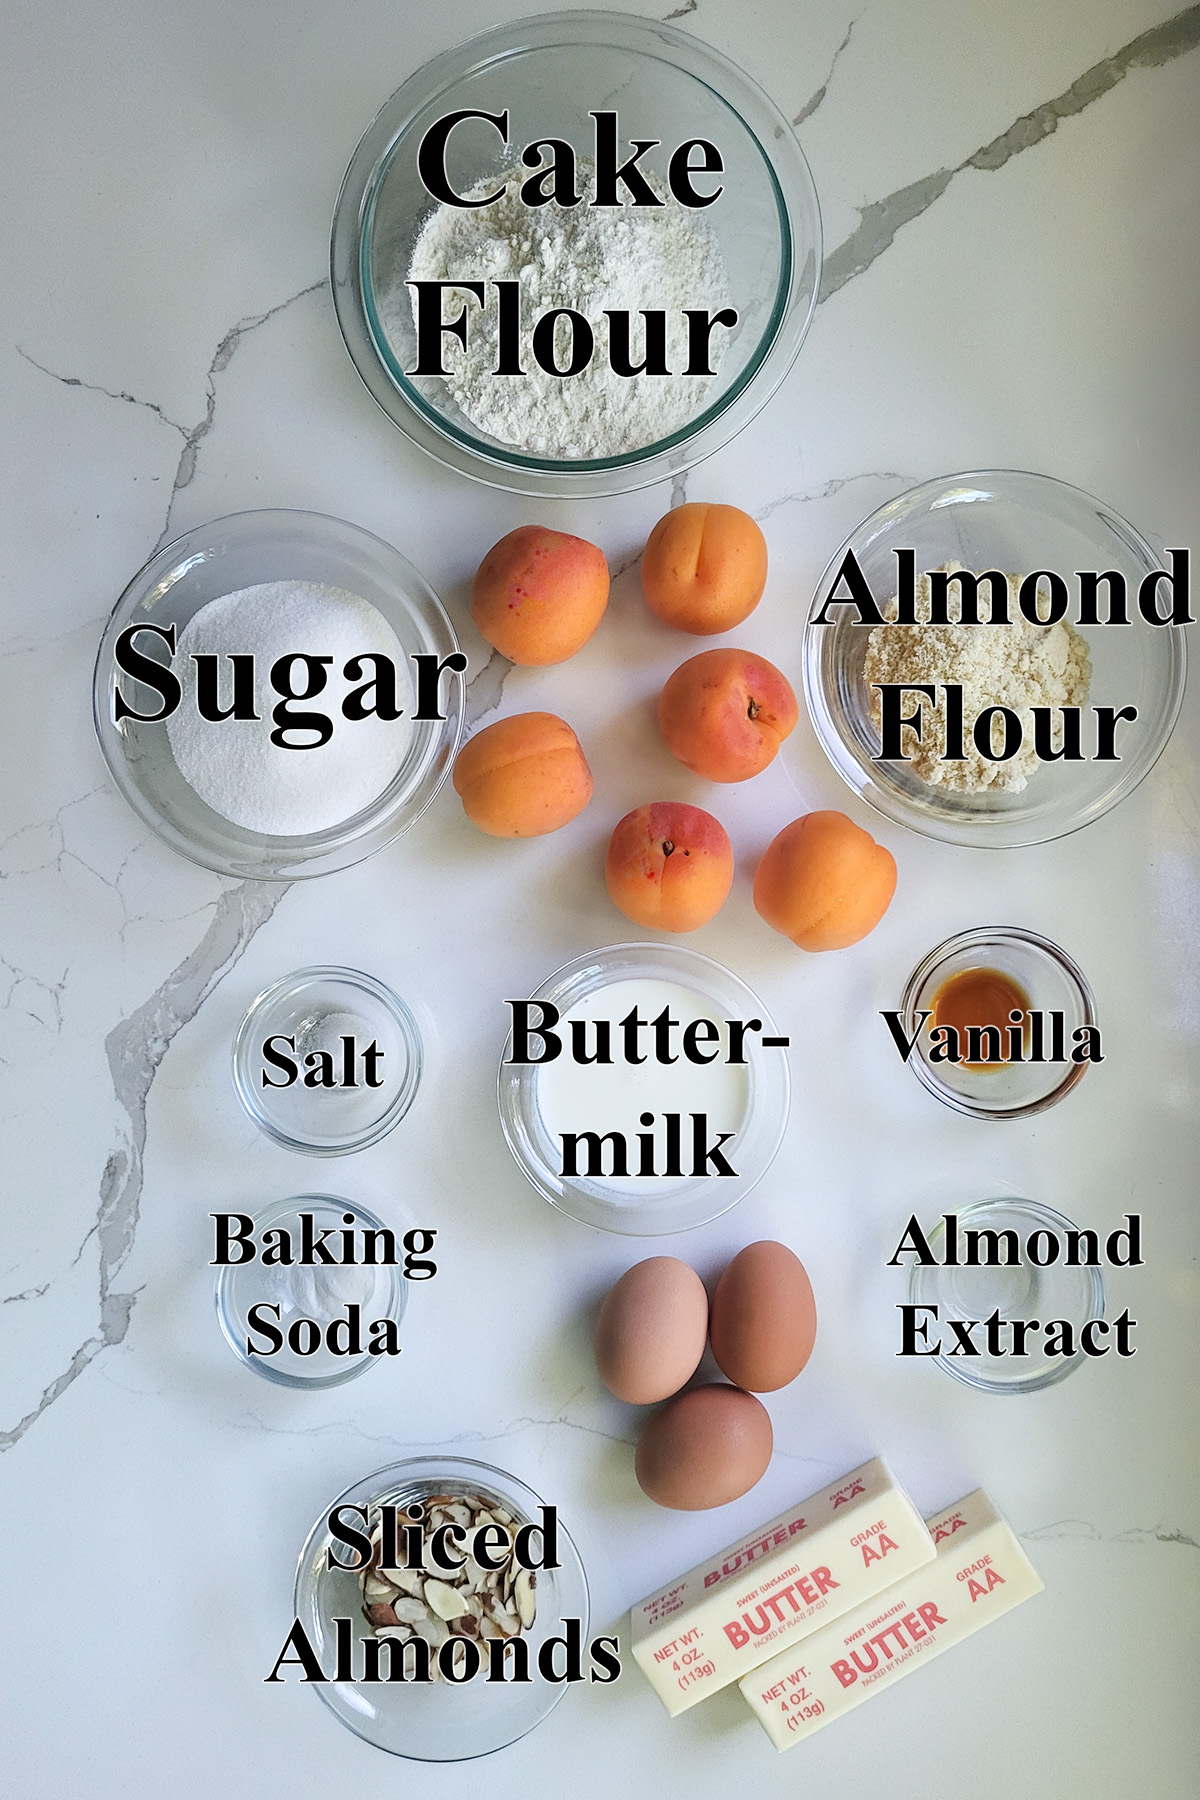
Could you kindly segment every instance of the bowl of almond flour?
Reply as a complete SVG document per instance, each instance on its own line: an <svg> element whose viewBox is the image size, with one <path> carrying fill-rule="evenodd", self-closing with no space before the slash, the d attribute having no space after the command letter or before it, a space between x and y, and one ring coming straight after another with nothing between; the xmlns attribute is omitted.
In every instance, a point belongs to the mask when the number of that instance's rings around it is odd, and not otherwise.
<svg viewBox="0 0 1200 1800"><path fill-rule="evenodd" d="M384 412L414 443L459 473L511 491L565 497L618 493L672 477L727 444L771 397L798 353L815 309L821 269L821 220L809 169L788 121L748 76L689 34L623 13L547 14L483 33L421 68L388 101L357 147L338 196L331 246L332 285L341 331L359 374Z"/></svg>
<svg viewBox="0 0 1200 1800"><path fill-rule="evenodd" d="M1067 835L1109 812L1144 779L1168 743L1182 700L1186 668L1183 625L1152 623L1139 605L1139 591L1171 562L1109 507L1076 488L1041 474L1014 471L979 471L938 478L902 494L864 520L835 554L821 578L804 633L802 660L807 710L819 743L841 777L878 812L927 836L965 845L998 847L1034 844ZM811 786L811 751L795 733L783 752L794 779ZM1165 581L1148 607L1169 619L1173 597ZM858 570L866 584L853 599Z"/></svg>

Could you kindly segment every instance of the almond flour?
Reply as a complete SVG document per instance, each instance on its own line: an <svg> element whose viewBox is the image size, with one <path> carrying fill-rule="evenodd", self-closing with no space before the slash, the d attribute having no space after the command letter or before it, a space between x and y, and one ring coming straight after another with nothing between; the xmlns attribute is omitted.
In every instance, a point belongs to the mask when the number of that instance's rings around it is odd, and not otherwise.
<svg viewBox="0 0 1200 1800"><path fill-rule="evenodd" d="M881 699L875 683L933 684L939 690L936 702L923 701L921 740L911 727L904 727L902 741L909 768L927 784L961 792L1022 792L1041 766L1034 749L1032 707L1082 706L1087 700L1092 673L1085 639L1065 620L1049 625L1032 624L1019 612L1018 593L1022 577L1008 573L1010 624L930 624L931 586L928 574L919 575L915 588L917 625L875 627L869 636L863 676L870 692L870 714L877 729L881 728ZM1008 761L993 761L981 754L971 737L970 723L989 706L1007 706L1020 717L1023 733L1022 747ZM946 720L940 684L961 684L965 730L963 760L942 760ZM992 718L992 749L1002 748L1003 721ZM883 610L889 621L898 616L898 600L894 597ZM1056 720L1051 747L1061 748L1061 722ZM953 561L941 566L949 574L964 567ZM952 610L958 589L951 587Z"/></svg>

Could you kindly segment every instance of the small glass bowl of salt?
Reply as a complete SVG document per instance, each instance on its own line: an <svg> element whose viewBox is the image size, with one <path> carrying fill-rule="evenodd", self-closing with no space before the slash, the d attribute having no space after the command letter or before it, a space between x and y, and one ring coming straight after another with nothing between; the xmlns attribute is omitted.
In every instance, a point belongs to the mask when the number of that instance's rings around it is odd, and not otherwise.
<svg viewBox="0 0 1200 1800"><path fill-rule="evenodd" d="M256 1245L293 1260L265 1263L263 1255L218 1269L214 1296L219 1323L230 1348L251 1371L269 1381L293 1388L326 1388L342 1384L388 1358L383 1347L401 1325L408 1291L397 1261L385 1262L390 1232L368 1209L331 1195L303 1195L276 1202L252 1219L251 1235ZM356 1260L322 1261L321 1256L344 1257L348 1245Z"/></svg>
<svg viewBox="0 0 1200 1800"><path fill-rule="evenodd" d="M346 967L309 967L282 978L255 999L235 1035L232 1071L238 1096L251 1119L268 1136L287 1149L324 1158L350 1153L376 1143L398 1124L413 1104L423 1068L422 1040L415 1017L401 998L372 976Z"/></svg>

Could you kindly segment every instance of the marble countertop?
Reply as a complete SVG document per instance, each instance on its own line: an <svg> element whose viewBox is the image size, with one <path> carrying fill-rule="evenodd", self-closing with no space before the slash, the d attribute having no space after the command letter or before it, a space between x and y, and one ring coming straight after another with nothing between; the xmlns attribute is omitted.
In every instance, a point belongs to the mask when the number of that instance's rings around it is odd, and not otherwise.
<svg viewBox="0 0 1200 1800"><path fill-rule="evenodd" d="M0 1106L6 1126L0 1363L6 1790L18 1800L391 1793L414 1772L353 1739L297 1684L262 1684L288 1630L295 1554L322 1507L371 1468L432 1446L498 1463L558 1503L589 1570L595 1631L694 1560L880 1451L927 1512L982 1484L1011 1519L1047 1584L1039 1601L778 1763L732 1691L672 1723L632 1666L614 1687L572 1690L538 1733L481 1765L422 1769L421 1794L717 1796L776 1780L823 1800L885 1784L893 1800L1192 1796L1200 1520L1196 1389L1200 827L1195 688L1159 768L1117 812L1059 844L999 854L940 846L873 818L836 780L805 720L798 752L719 807L739 857L731 901L690 943L737 970L791 1032L794 1105L783 1152L757 1190L728 1216L668 1247L604 1236L551 1211L512 1165L496 1120L493 1079L507 1023L503 1003L579 952L628 936L598 874L610 823L656 784L705 803L656 739L652 702L681 645L644 612L635 562L650 525L680 495L743 505L764 524L772 576L744 641L782 660L828 556L860 518L919 479L968 467L1042 470L1098 494L1160 543L1200 546L1197 169L1200 8L1115 0L1056 10L1017 0L990 7L689 0L668 16L742 63L795 123L821 195L828 261L816 321L788 381L738 441L675 485L616 500L536 505L461 480L420 456L377 412L343 352L326 281L328 223L339 178L361 131L389 92L427 58L523 5L179 6L52 3L10 12L4 61L3 528ZM300 506L349 518L397 544L445 598L471 658L471 718L543 705L572 718L598 776L592 808L559 836L515 846L473 833L449 792L410 836L356 869L306 884L238 885L179 860L141 826L107 779L90 726L91 663L113 600L157 544L209 517L254 506ZM707 1276L741 1243L775 1235L794 1245L813 1274L823 1328L810 1370L771 1402L777 1455L758 1489L714 1517L659 1512L633 1482L634 1413L599 1389L589 1355L590 1312L609 1281L649 1248L680 1250ZM998 1192L1021 1192L1104 1229L1143 1214L1146 1266L1108 1272L1109 1306L1138 1318L1136 1358L1098 1362L1023 1400L983 1395L893 1355L900 1277L884 1266L905 1219ZM326 1394L276 1390L233 1360L213 1318L209 1216L318 1187L438 1232L439 1277L412 1297L400 1362ZM1036 928L1071 950L1096 988L1108 1055L1065 1104L1027 1122L989 1127L940 1108L901 1065L878 1020L925 949L954 931L994 918ZM378 1147L320 1168L258 1137L232 1092L230 1040L250 998L283 972L325 960L367 968L427 1010L429 1069L412 1115ZM489 660L465 610L472 568L496 537L531 517L594 539L618 572L605 628L572 665L538 673ZM843 807L896 854L901 897L856 950L809 959L757 922L746 873L780 825L812 806Z"/></svg>

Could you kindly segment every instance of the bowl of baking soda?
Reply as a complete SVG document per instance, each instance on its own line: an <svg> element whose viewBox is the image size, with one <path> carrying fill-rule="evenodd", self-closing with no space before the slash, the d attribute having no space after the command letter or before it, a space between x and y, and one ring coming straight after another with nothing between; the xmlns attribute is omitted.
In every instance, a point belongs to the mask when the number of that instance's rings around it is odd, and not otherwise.
<svg viewBox="0 0 1200 1800"><path fill-rule="evenodd" d="M1188 573L1186 552L1166 550L1161 558L1138 531L1103 502L1052 477L1021 471L978 471L934 479L897 497L866 519L837 551L821 579L804 633L803 672L808 711L818 739L840 776L887 818L949 843L993 847L1034 844L1064 836L1103 816L1134 790L1166 749L1184 691ZM800 734L795 733L784 752L795 770Z"/></svg>
<svg viewBox="0 0 1200 1800"><path fill-rule="evenodd" d="M322 515L282 510L241 513L199 527L159 550L122 593L102 639L93 682L93 713L102 753L121 792L146 824L179 854L228 876L286 880L325 873L359 862L398 836L425 813L450 768L462 728L465 664L448 617L433 590L397 550L355 525Z"/></svg>
<svg viewBox="0 0 1200 1800"><path fill-rule="evenodd" d="M354 151L337 203L331 245L332 288L342 333L359 374L388 417L426 452L465 475L511 491L564 498L618 493L670 478L728 443L773 394L800 349L815 307L821 268L821 222L810 171L789 123L749 77L717 52L670 26L617 13L547 14L486 32L420 68L387 102Z"/></svg>

